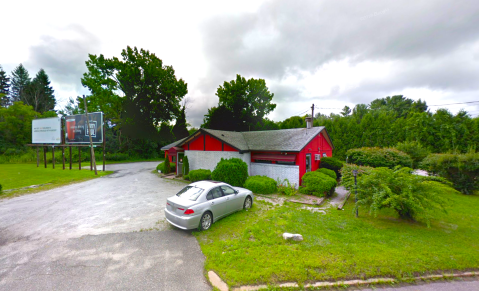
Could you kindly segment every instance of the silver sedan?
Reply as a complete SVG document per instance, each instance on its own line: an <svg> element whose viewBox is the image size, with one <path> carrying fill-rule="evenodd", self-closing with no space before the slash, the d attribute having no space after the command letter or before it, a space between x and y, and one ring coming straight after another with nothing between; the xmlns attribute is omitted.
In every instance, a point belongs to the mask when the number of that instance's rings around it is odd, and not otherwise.
<svg viewBox="0 0 479 291"><path fill-rule="evenodd" d="M252 207L254 197L252 191L238 187L233 187L223 182L209 181L199 181L190 184L184 188L175 195L167 199L167 204L165 210L165 217L170 224L182 229L193 229L198 228L201 230L206 230L210 228L212 223L230 214L243 209L248 209Z"/></svg>

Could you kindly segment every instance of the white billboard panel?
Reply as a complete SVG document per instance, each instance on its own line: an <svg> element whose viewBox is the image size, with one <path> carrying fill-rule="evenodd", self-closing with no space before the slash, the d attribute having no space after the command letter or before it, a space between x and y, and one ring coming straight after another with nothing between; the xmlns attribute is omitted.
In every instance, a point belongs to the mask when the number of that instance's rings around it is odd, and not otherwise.
<svg viewBox="0 0 479 291"><path fill-rule="evenodd" d="M52 118L36 119L32 120L32 143L36 143L61 144L61 117L56 117Z"/></svg>

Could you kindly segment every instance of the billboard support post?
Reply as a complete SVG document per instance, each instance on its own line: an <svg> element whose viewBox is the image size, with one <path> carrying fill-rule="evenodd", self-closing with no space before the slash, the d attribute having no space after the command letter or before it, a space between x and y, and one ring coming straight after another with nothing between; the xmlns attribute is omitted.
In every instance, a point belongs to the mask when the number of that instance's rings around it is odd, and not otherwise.
<svg viewBox="0 0 479 291"><path fill-rule="evenodd" d="M56 147L52 146L52 166L54 170L55 168L55 148Z"/></svg>
<svg viewBox="0 0 479 291"><path fill-rule="evenodd" d="M65 123L63 117L61 120L61 144L64 145L65 145L65 141L64 126ZM65 148L66 147L62 146L62 162L63 170L65 170Z"/></svg>
<svg viewBox="0 0 479 291"><path fill-rule="evenodd" d="M103 171L105 171L105 166L106 156L105 149L106 149L105 145L106 137L105 128L104 121L102 126L103 130Z"/></svg>
<svg viewBox="0 0 479 291"><path fill-rule="evenodd" d="M95 172L95 175L98 175L97 171L95 158L93 144L92 137L92 133L90 127L90 121L89 121L87 105L86 97L83 95L85 110L86 117L87 121L87 124L86 125L88 129L88 133L90 142L90 153L91 157L90 162L93 164Z"/></svg>
<svg viewBox="0 0 479 291"><path fill-rule="evenodd" d="M72 170L72 148L70 145L69 150L69 160L70 164L69 165L69 169Z"/></svg>
<svg viewBox="0 0 479 291"><path fill-rule="evenodd" d="M44 167L47 168L47 161L46 157L47 147L44 146L43 148L44 154Z"/></svg>
<svg viewBox="0 0 479 291"><path fill-rule="evenodd" d="M39 167L39 147L36 147L37 162L37 167Z"/></svg>
<svg viewBox="0 0 479 291"><path fill-rule="evenodd" d="M81 170L81 147L78 147L79 153L79 170Z"/></svg>

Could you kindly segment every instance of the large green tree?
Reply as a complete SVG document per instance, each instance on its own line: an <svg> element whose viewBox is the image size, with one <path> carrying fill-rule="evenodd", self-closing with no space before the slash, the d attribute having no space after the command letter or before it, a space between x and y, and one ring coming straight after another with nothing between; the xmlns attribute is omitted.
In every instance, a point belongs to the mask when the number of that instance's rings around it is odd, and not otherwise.
<svg viewBox="0 0 479 291"><path fill-rule="evenodd" d="M172 131L174 135L176 140L182 139L183 138L189 136L189 133L187 128L186 113L186 105L182 106L182 107L178 116L176 119L176 123L173 127Z"/></svg>
<svg viewBox="0 0 479 291"><path fill-rule="evenodd" d="M25 94L22 94L21 100L27 105L31 105L36 112L42 113L53 110L56 104L56 102L53 89L50 85L50 80L48 76L44 70L40 68L40 70L32 81L27 84L25 88Z"/></svg>
<svg viewBox="0 0 479 291"><path fill-rule="evenodd" d="M214 129L223 129L241 131L254 130L263 123L263 120L266 115L275 109L276 105L271 102L274 96L269 90L264 79L256 79L252 78L248 80L238 74L235 80L228 82L224 82L223 86L220 85L216 94L219 99L218 106L210 109L204 119L203 127Z"/></svg>
<svg viewBox="0 0 479 291"><path fill-rule="evenodd" d="M8 97L10 85L10 80L6 73L3 69L1 65L0 66L0 106L2 107L6 107L9 105L9 101Z"/></svg>
<svg viewBox="0 0 479 291"><path fill-rule="evenodd" d="M88 98L88 106L93 110L99 110L105 113L105 118L118 132L119 139L123 135L133 139L159 140L157 127L163 122L172 120L180 114L180 102L187 92L187 84L181 79L177 80L173 67L164 65L161 59L147 50L128 47L121 52L121 59L114 57L109 59L103 56L89 55L89 60L85 62L88 70L82 78L82 84L90 90L91 94Z"/></svg>
<svg viewBox="0 0 479 291"><path fill-rule="evenodd" d="M22 101L26 93L26 89L31 80L29 76L29 74L25 67L21 64L19 66L15 68L12 72L11 80L10 97L9 95L10 103L11 103L19 101Z"/></svg>

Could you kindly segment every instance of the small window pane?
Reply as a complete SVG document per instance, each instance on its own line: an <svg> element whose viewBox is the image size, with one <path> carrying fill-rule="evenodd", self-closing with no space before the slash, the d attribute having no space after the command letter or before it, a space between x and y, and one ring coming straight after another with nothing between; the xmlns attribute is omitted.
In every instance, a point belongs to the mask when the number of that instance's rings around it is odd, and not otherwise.
<svg viewBox="0 0 479 291"><path fill-rule="evenodd" d="M220 187L218 187L213 189L209 192L212 193L214 199L218 198L222 196L222 193L220 189L218 188Z"/></svg>

